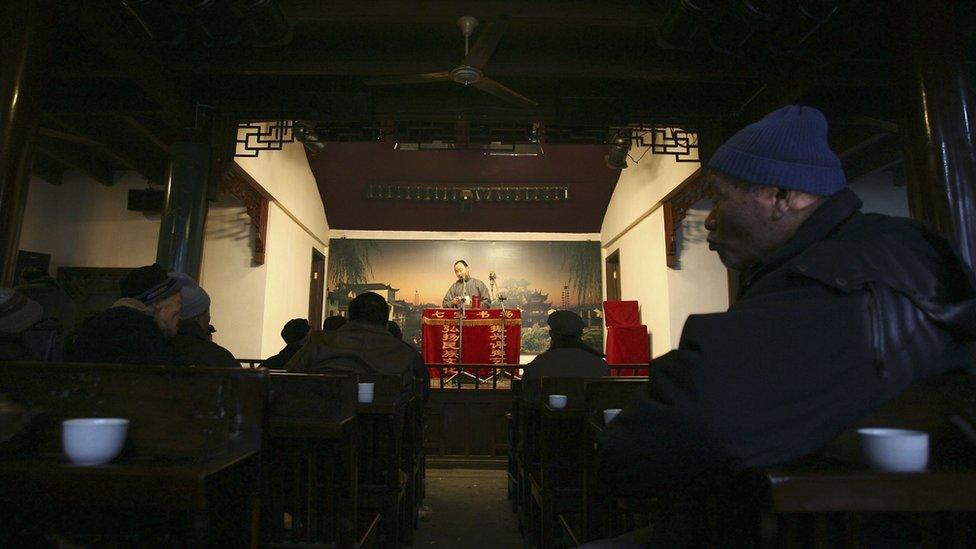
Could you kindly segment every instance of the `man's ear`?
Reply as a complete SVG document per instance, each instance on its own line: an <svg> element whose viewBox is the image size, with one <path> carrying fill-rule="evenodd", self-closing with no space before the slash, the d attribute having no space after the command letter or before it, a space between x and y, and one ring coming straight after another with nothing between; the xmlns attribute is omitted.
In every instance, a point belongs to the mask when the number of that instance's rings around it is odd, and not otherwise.
<svg viewBox="0 0 976 549"><path fill-rule="evenodd" d="M788 213L791 208L791 203L793 196L793 191L789 189L776 188L772 200L772 209L771 216L774 221L781 219Z"/></svg>

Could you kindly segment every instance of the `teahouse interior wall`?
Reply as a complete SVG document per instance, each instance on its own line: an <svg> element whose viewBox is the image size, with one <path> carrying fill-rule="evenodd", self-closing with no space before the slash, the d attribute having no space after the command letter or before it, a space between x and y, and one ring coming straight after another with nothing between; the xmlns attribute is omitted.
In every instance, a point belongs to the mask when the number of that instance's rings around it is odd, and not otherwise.
<svg viewBox="0 0 976 549"><path fill-rule="evenodd" d="M130 189L146 189L146 179L134 172L123 171L115 173L115 184L111 186L104 185L79 172L66 171L61 185L52 185L36 177L31 179L20 243L21 250L51 254L50 274L55 275L59 267L129 267L151 263L155 260L160 224L160 215L127 210L127 194Z"/></svg>
<svg viewBox="0 0 976 549"><path fill-rule="evenodd" d="M243 239L229 226L226 231L214 226L214 217L208 218L201 283L212 293L214 324L220 332L228 333L218 341L239 358L265 358L278 352L285 345L280 336L281 327L291 318L308 317L311 255L313 248L326 255L329 229L324 207L301 144L293 142L284 144L282 150L262 151L258 157L239 157L235 160L271 198L269 206L265 263L259 266L249 261L254 235L249 233L249 238ZM247 227L249 221L246 215L237 215L239 226ZM234 214L224 217L223 222L233 224Z"/></svg>
<svg viewBox="0 0 976 549"><path fill-rule="evenodd" d="M689 314L724 310L728 305L728 281L726 271L715 254L710 252L701 234L704 215L689 215L682 224L680 244L680 272L667 267L663 208L655 208L659 201L700 167L698 162L677 162L673 156L645 153L647 148L635 145L631 149L627 168L622 170L604 219L601 232L604 261L612 253L619 250L621 278L621 299L640 301L641 318L651 334L652 356L659 356L676 346L681 327ZM606 271L604 267L604 288L606 288Z"/></svg>

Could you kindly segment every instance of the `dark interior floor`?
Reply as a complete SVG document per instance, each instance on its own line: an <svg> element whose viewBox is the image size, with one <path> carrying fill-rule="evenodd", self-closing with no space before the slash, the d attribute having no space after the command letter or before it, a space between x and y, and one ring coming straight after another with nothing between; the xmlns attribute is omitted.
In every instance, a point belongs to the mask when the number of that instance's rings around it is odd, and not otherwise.
<svg viewBox="0 0 976 549"><path fill-rule="evenodd" d="M524 546L518 530L517 521L507 497L507 473L503 470L455 469L427 469L425 504L433 510L429 517L421 519L415 535L414 547L433 547L475 549L486 548L501 549L505 548L520 549Z"/></svg>

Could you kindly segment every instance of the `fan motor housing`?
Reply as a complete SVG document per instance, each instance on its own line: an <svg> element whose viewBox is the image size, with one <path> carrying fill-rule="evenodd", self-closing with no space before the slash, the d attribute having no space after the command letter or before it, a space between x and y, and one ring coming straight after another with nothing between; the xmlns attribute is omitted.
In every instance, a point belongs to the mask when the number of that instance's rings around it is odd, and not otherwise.
<svg viewBox="0 0 976 549"><path fill-rule="evenodd" d="M482 78L483 72L478 68L466 65L462 65L453 69L450 74L453 80L458 83L467 85L476 82Z"/></svg>

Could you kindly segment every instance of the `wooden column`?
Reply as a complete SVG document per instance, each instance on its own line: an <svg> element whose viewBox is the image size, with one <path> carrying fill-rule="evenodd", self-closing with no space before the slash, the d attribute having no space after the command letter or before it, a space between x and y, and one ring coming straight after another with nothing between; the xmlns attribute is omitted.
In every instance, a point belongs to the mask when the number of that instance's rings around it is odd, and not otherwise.
<svg viewBox="0 0 976 549"><path fill-rule="evenodd" d="M956 23L956 2L952 0L900 0L891 3L892 39L898 57L899 73L894 84L900 95L900 110L905 117L903 128L910 208L912 217L928 223L951 240L967 263L972 267L976 258L976 152L973 142L974 104L965 71L962 42Z"/></svg>
<svg viewBox="0 0 976 549"><path fill-rule="evenodd" d="M0 187L0 286L12 286L14 274L33 158L34 142L40 110L43 67L50 52L53 6L50 0L25 0L17 2L0 2L0 96Z"/></svg>
<svg viewBox="0 0 976 549"><path fill-rule="evenodd" d="M157 250L157 263L171 271L184 272L198 281L201 267L207 204L208 181L211 168L211 148L209 144L197 142L177 142L171 148L172 158L168 172L167 188Z"/></svg>

